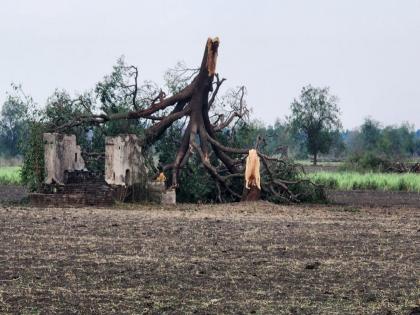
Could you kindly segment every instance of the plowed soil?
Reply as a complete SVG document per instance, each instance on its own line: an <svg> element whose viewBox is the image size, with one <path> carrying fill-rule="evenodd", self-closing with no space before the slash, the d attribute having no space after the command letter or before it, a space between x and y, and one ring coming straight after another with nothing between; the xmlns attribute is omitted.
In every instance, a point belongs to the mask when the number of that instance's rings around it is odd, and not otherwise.
<svg viewBox="0 0 420 315"><path fill-rule="evenodd" d="M414 314L419 306L420 288L419 268L420 256L420 210L407 208L360 208L340 206L279 206L261 202L218 205L181 205L171 208L146 205L121 205L108 209L85 208L75 209L0 206L0 314L183 314L187 313L210 314Z"/></svg>

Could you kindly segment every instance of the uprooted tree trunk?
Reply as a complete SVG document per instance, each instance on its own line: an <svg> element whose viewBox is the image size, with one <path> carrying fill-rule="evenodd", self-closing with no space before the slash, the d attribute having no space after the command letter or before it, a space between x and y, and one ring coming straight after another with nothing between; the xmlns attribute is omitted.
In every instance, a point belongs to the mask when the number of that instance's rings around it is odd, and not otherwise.
<svg viewBox="0 0 420 315"><path fill-rule="evenodd" d="M185 166L192 154L197 154L202 164L207 171L217 182L217 186L222 188L236 200L241 200L242 191L235 191L231 184L233 179L244 176L243 158L247 155L250 148L234 148L223 145L217 139L217 133L227 127L237 118L241 118L246 112L242 105L242 100L244 96L244 88L239 89L241 106L235 110L225 119L211 122L209 113L219 89L224 80L216 74L216 67L219 44L219 38L208 39L206 44L200 68L197 74L187 86L177 93L168 97L161 95L154 100L149 107L135 111L124 113L91 115L78 117L74 120L55 129L57 131L63 131L69 128L83 124L100 124L115 120L130 119L149 119L155 123L145 130L142 145L146 147L151 145L175 122L184 117L189 117L188 125L185 129L177 152L172 163L162 166L163 171L172 173L172 187L177 187L180 170ZM287 181L277 177L275 168L285 163L283 160L271 158L258 151L266 181L262 183L262 192L290 201L299 201L299 195L293 193L288 186L298 183L295 181ZM168 115L158 116L163 110L173 107ZM217 161L217 165L212 164L210 158L213 153Z"/></svg>

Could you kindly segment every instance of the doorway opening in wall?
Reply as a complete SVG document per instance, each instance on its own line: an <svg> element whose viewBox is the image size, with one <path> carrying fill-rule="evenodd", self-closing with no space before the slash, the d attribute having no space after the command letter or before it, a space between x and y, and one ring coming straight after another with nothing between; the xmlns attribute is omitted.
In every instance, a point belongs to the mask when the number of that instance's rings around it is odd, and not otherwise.
<svg viewBox="0 0 420 315"><path fill-rule="evenodd" d="M130 183L130 171L128 168L125 173L125 183L127 187Z"/></svg>

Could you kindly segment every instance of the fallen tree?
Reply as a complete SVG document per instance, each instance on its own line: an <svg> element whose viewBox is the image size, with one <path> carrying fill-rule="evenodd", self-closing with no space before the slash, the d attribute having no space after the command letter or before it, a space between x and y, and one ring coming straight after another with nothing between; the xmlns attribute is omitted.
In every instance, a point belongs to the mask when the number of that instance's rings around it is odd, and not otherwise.
<svg viewBox="0 0 420 315"><path fill-rule="evenodd" d="M130 120L144 120L148 122L141 138L142 147L147 148L153 145L165 132L169 127L184 118L186 122L182 129L183 133L176 153L171 163L160 166L162 172L171 173L169 186L175 188L179 186L178 179L180 173L192 155L196 156L205 170L210 174L217 184L219 201L228 200L240 200L243 192L243 184L238 185L238 178L243 182L244 172L244 160L251 148L235 148L222 143L219 136L225 129L233 129L237 122L244 119L250 114L245 101L245 87L240 87L234 94L234 101L227 113L218 113L215 107L216 99L221 86L225 80L216 73L217 56L220 42L218 38L209 38L206 43L200 67L196 69L187 69L192 71L191 80L184 87L168 97L162 90L155 92L154 97L150 97L147 104L143 101L140 107L138 100L138 69L133 66L127 67L134 82L123 86L126 92L123 99L131 98L133 110L121 112L78 115L73 120L51 128L56 132L64 132L72 128L83 125L102 125L113 121ZM258 139L253 147L257 150L262 166L261 175L262 179L261 188L263 198L276 201L290 201L297 202L307 197L320 189L301 177L299 169L287 160L267 156L258 149L262 139ZM306 189L301 189L301 185L305 185Z"/></svg>

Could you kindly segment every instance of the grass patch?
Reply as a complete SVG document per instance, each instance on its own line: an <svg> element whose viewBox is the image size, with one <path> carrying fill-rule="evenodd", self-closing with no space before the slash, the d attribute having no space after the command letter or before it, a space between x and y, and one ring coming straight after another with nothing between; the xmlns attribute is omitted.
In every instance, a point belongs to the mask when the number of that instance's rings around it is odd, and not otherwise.
<svg viewBox="0 0 420 315"><path fill-rule="evenodd" d="M309 174L308 175L311 180L317 184L322 185L329 189L348 190L371 190L394 191L401 191L420 192L420 175L407 173L403 174L383 173L368 173L346 172L318 172Z"/></svg>
<svg viewBox="0 0 420 315"><path fill-rule="evenodd" d="M21 179L20 172L21 167L0 167L0 184L3 185L18 185L21 183Z"/></svg>

